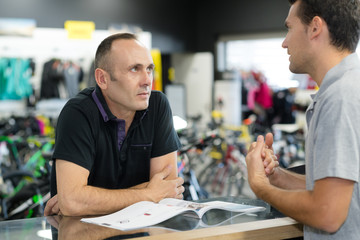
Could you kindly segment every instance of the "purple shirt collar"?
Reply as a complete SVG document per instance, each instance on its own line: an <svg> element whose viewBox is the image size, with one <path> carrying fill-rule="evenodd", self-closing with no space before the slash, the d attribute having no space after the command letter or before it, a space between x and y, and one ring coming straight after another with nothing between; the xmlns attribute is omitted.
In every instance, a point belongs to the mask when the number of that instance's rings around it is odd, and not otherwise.
<svg viewBox="0 0 360 240"><path fill-rule="evenodd" d="M101 94L100 98L101 96L103 99L101 91L97 85L92 93L92 97L94 100L103 118L104 122L106 122L112 119L116 120L117 119L108 109L108 113L106 110L104 107L104 106L99 98L98 94L97 93ZM144 109L146 110L138 111L136 112L134 120L140 119L138 120L141 121L145 116L148 110L149 109Z"/></svg>
<svg viewBox="0 0 360 240"><path fill-rule="evenodd" d="M96 87L92 93L92 96L102 116L104 121L105 122L109 121L109 118L106 112L97 95L96 94Z"/></svg>

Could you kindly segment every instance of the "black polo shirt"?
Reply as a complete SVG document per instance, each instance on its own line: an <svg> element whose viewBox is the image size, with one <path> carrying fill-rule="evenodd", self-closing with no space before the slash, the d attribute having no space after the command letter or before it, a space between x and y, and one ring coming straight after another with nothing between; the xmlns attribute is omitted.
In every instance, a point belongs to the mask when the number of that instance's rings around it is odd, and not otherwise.
<svg viewBox="0 0 360 240"><path fill-rule="evenodd" d="M162 92L152 90L148 109L136 112L135 117L125 137L125 120L117 119L110 111L99 87L87 88L66 103L59 116L56 129L56 135L53 159L62 159L72 162L89 170L88 185L111 189L127 188L144 182L149 181L150 165L150 159L164 155L179 149L181 145L173 126L172 113L167 98ZM55 164L53 164L51 178L51 195L53 196L57 193Z"/></svg>

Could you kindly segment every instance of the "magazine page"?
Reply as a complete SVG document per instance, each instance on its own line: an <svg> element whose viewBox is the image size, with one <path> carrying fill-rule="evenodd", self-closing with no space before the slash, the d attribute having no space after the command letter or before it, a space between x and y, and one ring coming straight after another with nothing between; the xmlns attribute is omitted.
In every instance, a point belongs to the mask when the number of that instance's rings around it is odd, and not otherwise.
<svg viewBox="0 0 360 240"><path fill-rule="evenodd" d="M204 213L209 209L209 205L208 207L207 203L199 203L183 200L181 200L173 198L165 198L159 202L159 204L163 204L168 206L179 207L189 211L187 214L189 216L197 218L201 218Z"/></svg>
<svg viewBox="0 0 360 240"><path fill-rule="evenodd" d="M210 227L214 227L222 225L226 225L230 224L237 218L244 215L248 215L250 213L244 212L230 212L218 209L215 209L211 210L211 215L205 214L205 215L201 220L198 227L206 228ZM253 212L252 215L254 215Z"/></svg>
<svg viewBox="0 0 360 240"><path fill-rule="evenodd" d="M186 231L196 229L200 227L201 221L199 218L189 217L188 217L183 214L179 214L179 215L173 217L160 223L153 226L150 226L150 228L159 228L166 229L174 231Z"/></svg>
<svg viewBox="0 0 360 240"><path fill-rule="evenodd" d="M222 210L233 212L245 213L256 212L265 210L265 208L256 206L232 203L220 201L213 201L202 203L198 203L189 201L167 198L157 203L146 201L139 202L132 205L117 212L107 215L99 217L81 219L81 221L100 225L121 230L129 230L146 227L158 224L180 214L185 213L184 216L189 216L201 219L206 212L213 209Z"/></svg>
<svg viewBox="0 0 360 240"><path fill-rule="evenodd" d="M150 227L153 228L161 228L170 229L176 231L186 231L201 228L215 227L229 223L234 219L247 213L241 212L243 213L234 213L221 210L213 210L210 217L205 214L202 219L192 217L189 217L188 212L173 217L158 224Z"/></svg>
<svg viewBox="0 0 360 240"><path fill-rule="evenodd" d="M250 213L255 212L264 211L266 208L258 206L248 205L235 203L220 201L211 201L204 203L205 207L201 208L199 211L199 216L201 217L208 211L212 209L217 209L241 213Z"/></svg>
<svg viewBox="0 0 360 240"><path fill-rule="evenodd" d="M80 221L91 223L122 230L127 230L146 227L157 224L177 215L186 211L189 211L189 209L179 206L168 204L159 204L152 202L147 201L143 201L134 204L115 213L99 217L91 218L84 218Z"/></svg>
<svg viewBox="0 0 360 240"><path fill-rule="evenodd" d="M243 213L247 213L263 211L266 209L264 207L249 205L233 203L221 201L211 201L202 203L198 203L189 201L174 199L166 198L159 202L159 203L168 205L169 206L176 206L184 208L188 208L187 209L197 213L198 216L195 216L196 217L202 218L203 215L208 211L212 209L226 210L227 211ZM190 213L193 217L195 215ZM189 215L188 212L187 215Z"/></svg>

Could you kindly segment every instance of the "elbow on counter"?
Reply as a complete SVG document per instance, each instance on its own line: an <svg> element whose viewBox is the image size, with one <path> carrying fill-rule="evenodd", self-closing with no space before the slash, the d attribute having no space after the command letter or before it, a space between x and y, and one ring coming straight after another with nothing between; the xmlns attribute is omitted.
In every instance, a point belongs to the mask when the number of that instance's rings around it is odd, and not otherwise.
<svg viewBox="0 0 360 240"><path fill-rule="evenodd" d="M87 214L82 209L83 207L79 202L71 196L62 196L60 193L58 196L59 211L60 209L61 215L68 216L82 216Z"/></svg>
<svg viewBox="0 0 360 240"><path fill-rule="evenodd" d="M341 227L344 223L347 217L347 214L340 214L330 213L329 210L326 214L322 215L322 218L320 223L318 227L321 230L331 234L334 233L336 233Z"/></svg>
<svg viewBox="0 0 360 240"><path fill-rule="evenodd" d="M320 227L321 230L331 234L335 233L340 229L344 222L336 221L338 220L334 220L332 221L327 221L327 222L323 224L324 225Z"/></svg>

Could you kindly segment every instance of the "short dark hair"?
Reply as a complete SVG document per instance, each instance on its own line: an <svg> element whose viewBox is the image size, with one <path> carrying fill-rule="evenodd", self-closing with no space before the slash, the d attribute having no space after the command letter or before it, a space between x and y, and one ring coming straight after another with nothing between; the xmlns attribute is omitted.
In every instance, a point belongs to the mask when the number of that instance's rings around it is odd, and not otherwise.
<svg viewBox="0 0 360 240"><path fill-rule="evenodd" d="M339 50L343 50L347 49L351 52L355 52L359 41L360 29L360 0L288 0L291 5L298 1L300 1L299 9L297 14L303 23L307 25L311 22L314 17L318 16L324 19L328 27L330 35L331 44L338 48Z"/></svg>
<svg viewBox="0 0 360 240"><path fill-rule="evenodd" d="M99 45L96 52L94 64L95 68L101 68L107 71L110 71L110 67L107 56L111 49L112 43L116 40L129 40L134 39L132 40L137 40L137 39L136 35L129 33L118 33L109 36L102 41Z"/></svg>

